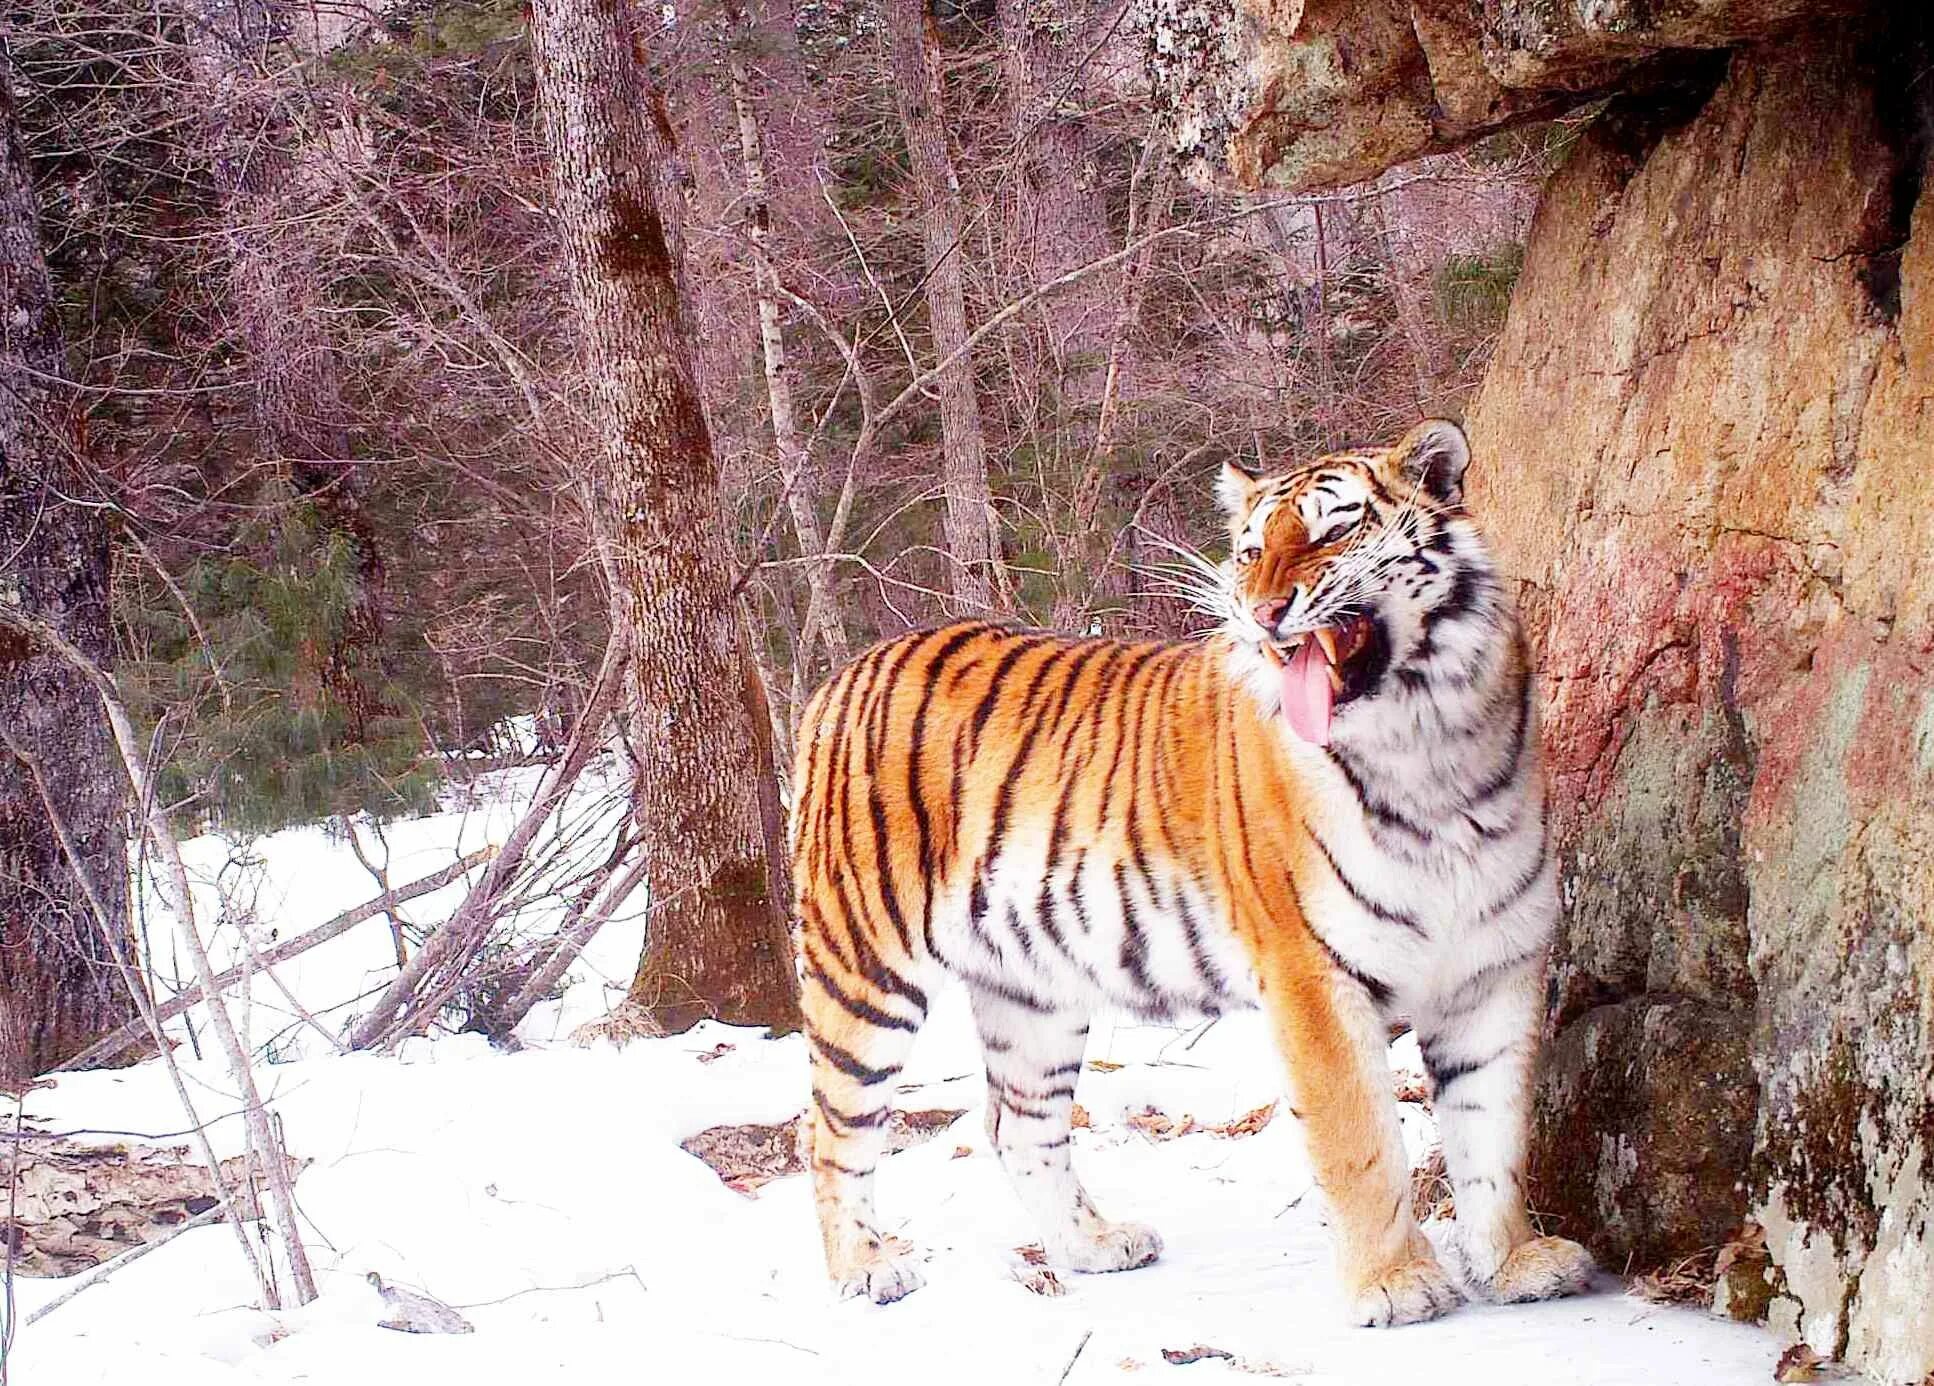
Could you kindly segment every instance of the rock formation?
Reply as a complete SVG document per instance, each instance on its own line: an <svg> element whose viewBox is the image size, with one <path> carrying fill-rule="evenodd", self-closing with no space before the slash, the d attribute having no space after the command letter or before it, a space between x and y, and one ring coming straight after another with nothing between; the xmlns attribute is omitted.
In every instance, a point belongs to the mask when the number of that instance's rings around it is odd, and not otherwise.
<svg viewBox="0 0 1934 1386"><path fill-rule="evenodd" d="M1616 91L1545 189L1503 337L1468 424L1476 451L1472 502L1520 587L1539 657L1567 920L1553 966L1547 1059L1539 1090L1533 1198L1614 1265L1661 1262L1727 1240L1749 1219L1763 1226L1773 1265L1772 1327L1891 1383L1921 1383L1934 1369L1934 197L1922 196L1934 130L1934 15L1918 0L1856 9L1790 0L1420 0L1416 3L1232 2L1157 7L1194 16L1154 75L1181 113L1187 151L1226 180L1304 188L1338 185L1581 98Z"/></svg>

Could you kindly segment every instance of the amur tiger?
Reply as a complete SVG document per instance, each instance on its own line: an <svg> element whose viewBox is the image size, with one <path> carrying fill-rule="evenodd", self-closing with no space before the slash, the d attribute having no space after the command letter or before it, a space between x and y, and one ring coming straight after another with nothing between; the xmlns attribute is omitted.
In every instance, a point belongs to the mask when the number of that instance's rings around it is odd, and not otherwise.
<svg viewBox="0 0 1934 1386"><path fill-rule="evenodd" d="M1100 1215L1070 1167L1071 1110L1090 1017L1105 1007L1153 1018L1193 1018L1260 1003L1270 1017L1315 1173L1329 1201L1346 1301L1356 1323L1401 1324L1442 1315L1468 1290L1496 1302L1541 1299L1579 1291L1593 1270L1583 1246L1533 1234L1523 1188L1527 1109L1545 956L1558 905L1527 659L1510 602L1461 497L1469 443L1455 423L1427 420L1391 448L1331 455L1272 477L1226 468L1219 485L1233 556L1211 572L1222 629L1206 642L1136 644L967 622L905 635L872 648L815 693L802 718L793 825L804 1005L812 1057L811 1166L828 1267L838 1292L890 1302L921 1286L914 1250L878 1230L872 1190L893 1083L944 975L964 982L985 1051L988 1134L1055 1263L1090 1272L1140 1267L1162 1250L1154 1229ZM1415 1222L1386 1053L1387 1023L1403 1016L1418 1032L1456 1202L1452 1279Z"/></svg>

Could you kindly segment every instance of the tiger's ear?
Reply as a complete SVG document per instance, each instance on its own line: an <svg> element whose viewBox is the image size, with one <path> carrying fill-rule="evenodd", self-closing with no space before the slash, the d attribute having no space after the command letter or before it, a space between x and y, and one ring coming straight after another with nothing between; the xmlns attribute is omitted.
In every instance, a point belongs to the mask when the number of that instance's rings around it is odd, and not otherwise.
<svg viewBox="0 0 1934 1386"><path fill-rule="evenodd" d="M1470 460L1468 438L1456 423L1442 419L1429 419L1412 428L1391 451L1390 464L1394 477L1405 490L1420 490L1440 502L1456 505L1462 503L1462 480Z"/></svg>
<svg viewBox="0 0 1934 1386"><path fill-rule="evenodd" d="M1218 476L1215 487L1217 499L1230 520L1241 521L1247 514L1261 476L1232 461L1225 461Z"/></svg>

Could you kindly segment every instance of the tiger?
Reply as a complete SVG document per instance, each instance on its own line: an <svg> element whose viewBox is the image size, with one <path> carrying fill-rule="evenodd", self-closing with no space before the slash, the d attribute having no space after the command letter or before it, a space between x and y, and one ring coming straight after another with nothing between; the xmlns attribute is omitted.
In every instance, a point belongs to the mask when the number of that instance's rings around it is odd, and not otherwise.
<svg viewBox="0 0 1934 1386"><path fill-rule="evenodd" d="M1068 636L969 619L878 643L818 688L804 709L795 757L792 828L802 1005L810 1059L809 1166L828 1270L837 1294L890 1303L922 1286L919 1251L880 1230L872 1193L892 1088L940 983L963 983L984 1053L987 1134L1053 1265L1099 1273L1148 1265L1164 1246L1152 1227L1102 1217L1070 1161L1074 1098L1091 1017L1104 1011L1175 1022L1261 1006L1287 1073L1288 1102L1329 1207L1343 1301L1354 1323L1379 1327L1433 1319L1470 1297L1518 1303L1580 1292L1595 1268L1583 1245L1533 1230L1524 1190L1529 1096L1541 1015L1542 971L1558 908L1530 666L1512 603L1463 499L1470 442L1456 423L1432 418L1389 447L1335 453L1264 476L1227 464L1215 486L1231 541L1225 563L1199 562L1214 634L1173 643ZM1386 1046L1397 1021L1417 1033L1456 1207L1441 1257L1416 1223Z"/></svg>

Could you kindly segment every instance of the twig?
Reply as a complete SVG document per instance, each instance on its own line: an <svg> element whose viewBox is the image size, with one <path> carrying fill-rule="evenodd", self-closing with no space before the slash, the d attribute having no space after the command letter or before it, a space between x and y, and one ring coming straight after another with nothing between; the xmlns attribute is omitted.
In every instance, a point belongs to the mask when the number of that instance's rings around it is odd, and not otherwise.
<svg viewBox="0 0 1934 1386"><path fill-rule="evenodd" d="M104 1263L53 1298L41 1305L26 1317L23 1324L30 1326L83 1292L104 1281L119 1270L158 1249L187 1231L213 1223L221 1218L224 1209L218 1204L167 1230L153 1240L136 1246Z"/></svg>
<svg viewBox="0 0 1934 1386"><path fill-rule="evenodd" d="M1057 1378L1056 1386L1064 1386L1079 1359L1093 1335L1093 1328L1085 1331L1076 1348Z"/></svg>
<svg viewBox="0 0 1934 1386"><path fill-rule="evenodd" d="M338 915L313 930L277 944L257 955L255 967L268 967L290 959L336 937L395 904L428 894L453 882L490 858L495 849L486 845L437 872ZM60 1066L62 1071L84 1068L124 1049L142 1034L145 1022L133 1021L101 1039ZM197 984L155 1009L155 1020L167 1021L205 1000L206 992ZM237 965L214 978L217 996L250 972L250 965Z"/></svg>

